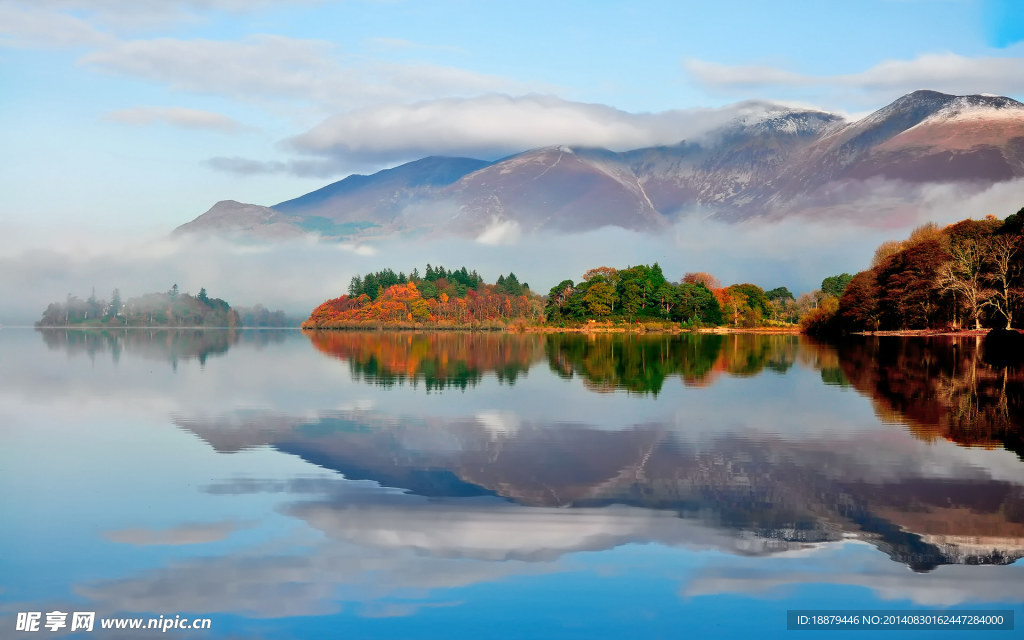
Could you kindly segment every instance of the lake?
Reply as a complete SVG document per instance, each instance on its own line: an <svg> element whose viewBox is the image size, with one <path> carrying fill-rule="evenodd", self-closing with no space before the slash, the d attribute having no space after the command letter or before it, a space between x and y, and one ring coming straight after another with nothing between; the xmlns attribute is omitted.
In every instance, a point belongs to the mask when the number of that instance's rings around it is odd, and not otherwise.
<svg viewBox="0 0 1024 640"><path fill-rule="evenodd" d="M1012 611L1024 626L1024 369L986 365L975 338L860 338L833 347L790 335L551 335L257 331L84 331L0 329L0 475L4 520L0 566L0 637L18 637L32 614L94 612L95 629L72 634L84 638L578 638L789 637L787 612L801 610ZM209 629L100 629L100 620L118 618L209 619ZM1020 632L961 630L955 636L1011 637ZM39 637L70 635L72 617L62 629L40 628ZM949 631L916 631L910 636L949 635Z"/></svg>

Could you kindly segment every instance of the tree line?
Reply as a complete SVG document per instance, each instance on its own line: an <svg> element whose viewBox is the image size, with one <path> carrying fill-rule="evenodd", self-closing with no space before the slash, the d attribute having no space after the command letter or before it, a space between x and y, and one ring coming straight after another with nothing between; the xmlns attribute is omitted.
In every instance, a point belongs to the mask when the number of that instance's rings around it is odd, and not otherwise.
<svg viewBox="0 0 1024 640"><path fill-rule="evenodd" d="M455 270L449 270L442 266L435 267L428 263L421 277L419 269L413 269L408 276L403 272L395 273L392 269L388 268L362 276L358 274L352 277L348 289L348 297L353 299L365 294L372 301L376 301L389 287L399 284L414 283L424 299L438 299L443 292L450 298L464 298L468 292L477 290L486 283L476 270L469 271L465 266ZM513 272L507 276L500 275L494 285L495 292L512 296L525 295L529 293L529 284L520 282Z"/></svg>
<svg viewBox="0 0 1024 640"><path fill-rule="evenodd" d="M352 278L346 295L324 302L312 312L304 328L344 328L375 324L461 326L485 321L542 323L562 327L594 321L625 323L653 321L680 324L687 327L726 325L739 328L792 325L816 306L823 294L817 292L796 297L784 285L767 291L751 282L722 286L717 278L705 272L686 273L678 282L669 281L657 261L652 265L629 266L621 269L603 266L586 271L579 282L567 279L550 289L546 298L537 295L513 273L499 276L493 284L486 283L476 270L450 270L428 264L422 277L417 268L407 275L389 268ZM848 274L826 278L822 287L829 290L844 286Z"/></svg>
<svg viewBox="0 0 1024 640"><path fill-rule="evenodd" d="M146 294L124 300L118 288L113 289L109 300L97 298L95 290L85 299L69 293L64 303L55 302L48 305L36 326L41 327L90 326L94 327L139 326L175 327L282 327L295 325L282 311L270 311L260 304L250 308L233 308L223 299L210 297L204 287L195 296L181 292L175 283L168 291Z"/></svg>
<svg viewBox="0 0 1024 640"><path fill-rule="evenodd" d="M677 282L668 280L659 264L630 266L620 269L604 266L593 268L584 273L581 281L564 280L549 291L545 311L547 322L562 325L568 323L593 320L628 322L652 320L680 323L686 326L715 326L724 325L747 328L794 323L815 304L810 297L795 298L788 288L783 286L767 290L751 283L734 284L723 287L717 278L706 272L688 272Z"/></svg>
<svg viewBox="0 0 1024 640"><path fill-rule="evenodd" d="M174 284L169 291L158 293L149 293L123 301L119 289L114 289L109 301L96 298L95 290L85 301L70 293L64 303L50 303L36 326L72 326L76 325L97 326L220 326L232 327L238 325L238 315L225 300L217 298L210 298L203 287L196 296L179 292L178 284Z"/></svg>
<svg viewBox="0 0 1024 640"><path fill-rule="evenodd" d="M1003 220L991 215L982 220L967 219L942 228L930 223L916 228L906 240L886 242L877 248L870 267L852 277L839 295L824 298L817 312L808 316L803 323L809 333L827 334L885 330L1013 328L1015 319L1020 317L1024 300L1024 213L1023 209Z"/></svg>
<svg viewBox="0 0 1024 640"><path fill-rule="evenodd" d="M515 274L501 275L495 283L489 284L474 270L463 268L452 270L428 264L422 276L416 268L408 276L403 272L396 273L389 268L362 276L358 274L351 279L347 294L324 302L316 308L302 325L306 329L333 329L386 324L394 326L431 324L438 327L477 326L486 323L497 328L511 321L539 321L543 308L542 299L531 291L528 284L520 282Z"/></svg>

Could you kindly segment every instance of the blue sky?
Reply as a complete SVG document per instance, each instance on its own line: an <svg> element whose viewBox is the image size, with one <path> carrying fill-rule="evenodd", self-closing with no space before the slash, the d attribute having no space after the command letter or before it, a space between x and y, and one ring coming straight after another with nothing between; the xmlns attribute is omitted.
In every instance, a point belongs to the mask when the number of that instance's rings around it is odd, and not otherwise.
<svg viewBox="0 0 1024 640"><path fill-rule="evenodd" d="M926 1L806 2L506 2L367 0L285 2L277 0L0 0L0 102L5 160L0 174L0 231L12 238L12 229L164 231L194 217L222 198L271 205L355 172L369 172L429 153L487 156L551 143L595 144L623 148L653 141L665 142L716 120L716 109L743 100L783 101L857 116L915 89L928 88L954 93L988 92L1024 98L1024 27L1014 2ZM681 129L659 125L664 111L689 125Z"/></svg>

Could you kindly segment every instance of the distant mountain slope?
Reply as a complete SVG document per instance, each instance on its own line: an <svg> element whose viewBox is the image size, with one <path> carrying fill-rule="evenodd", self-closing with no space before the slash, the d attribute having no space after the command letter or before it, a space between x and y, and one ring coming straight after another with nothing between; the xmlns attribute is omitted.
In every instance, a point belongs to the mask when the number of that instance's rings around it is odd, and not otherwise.
<svg viewBox="0 0 1024 640"><path fill-rule="evenodd" d="M932 91L915 91L855 122L820 111L765 105L759 116L742 118L700 137L670 145L618 152L601 149L555 146L527 151L493 162L463 158L428 157L368 176L355 175L270 208L225 201L177 230L202 233L240 233L277 236L313 231L330 238L417 230L476 235L497 222L513 224L528 232L540 230L580 231L609 225L655 233L691 211L733 222L758 217L778 218L795 215L840 216L840 208L871 192L872 180L890 180L909 185L901 191L911 206L916 184L957 182L983 186L1024 176L1024 104L1005 97L982 95L954 96Z"/></svg>
<svg viewBox="0 0 1024 640"><path fill-rule="evenodd" d="M300 219L286 215L269 207L243 203L232 200L225 200L217 203L206 212L191 221L176 228L174 234L194 233L225 234L248 234L269 237L286 237L305 233L299 223Z"/></svg>
<svg viewBox="0 0 1024 640"><path fill-rule="evenodd" d="M477 230L497 220L512 220L528 230L549 229L579 231L609 225L641 230L655 230L666 226L666 221L651 202L637 176L622 155L602 149L581 149L559 146L530 151L513 156L467 176L451 186L445 194L456 204L461 213L459 223L470 230Z"/></svg>
<svg viewBox="0 0 1024 640"><path fill-rule="evenodd" d="M863 119L822 138L814 145L802 171L819 181L840 178L864 178L879 176L916 182L938 182L968 180L1000 181L1024 175L1024 105L1009 98L990 96L953 96L931 91L917 91L898 100Z"/></svg>
<svg viewBox="0 0 1024 640"><path fill-rule="evenodd" d="M372 221L377 223L388 221L399 215L404 207L417 198L425 198L438 189L451 184L470 173L488 166L489 162L468 158L458 158L431 156L370 175L354 175L297 198L273 205L273 209L281 212L304 217L319 216L338 222Z"/></svg>
<svg viewBox="0 0 1024 640"><path fill-rule="evenodd" d="M624 154L633 170L660 212L671 217L682 211L700 208L741 218L761 213L758 207L778 190L778 182L800 158L810 144L821 136L842 126L844 121L838 116L822 112L777 108L762 119L738 122L714 132L706 140L682 143L672 146L636 150Z"/></svg>

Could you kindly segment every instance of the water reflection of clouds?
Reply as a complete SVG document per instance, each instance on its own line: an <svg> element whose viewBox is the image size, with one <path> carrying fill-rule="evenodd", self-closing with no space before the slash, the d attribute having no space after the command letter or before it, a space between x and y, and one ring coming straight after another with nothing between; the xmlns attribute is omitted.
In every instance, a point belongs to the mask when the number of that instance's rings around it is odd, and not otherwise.
<svg viewBox="0 0 1024 640"><path fill-rule="evenodd" d="M74 591L101 609L116 611L185 611L197 613L231 613L250 617L267 618L334 614L351 605L364 607L372 614L392 600L403 600L406 605L435 604L449 601L445 591L520 575L535 575L558 570L557 566L513 561L505 562L470 561L421 555L407 549L365 547L328 540L304 549L282 549L276 554L264 547L252 553L241 552L210 558L195 558L172 562L166 567L144 571L124 578L78 585Z"/></svg>
<svg viewBox="0 0 1024 640"><path fill-rule="evenodd" d="M361 616L412 615L424 607L458 606L460 597L451 592L515 577L595 570L573 554L588 551L605 551L627 544L651 542L666 546L659 552L668 567L671 556L687 555L689 569L673 572L682 598L728 594L770 599L792 587L810 584L857 586L883 600L908 601L919 607L1005 601L1024 577L1024 567L942 567L927 575L911 573L866 545L848 542L795 545L791 552L761 558L768 545L781 543L762 539L744 550L745 540L655 511L624 507L580 511L496 507L489 504L430 504L409 496L391 496L395 502L345 507L317 503L293 504L284 510L326 534L326 538L296 549L289 541L214 557L184 559L122 578L77 585L74 592L99 609L111 611L185 611L197 613L229 613L258 618L328 615L353 607ZM627 579L634 562L628 555L610 555L600 565L606 579ZM576 573L575 581L589 579Z"/></svg>
<svg viewBox="0 0 1024 640"><path fill-rule="evenodd" d="M771 597L800 585L813 584L847 585L869 590L883 601L907 601L919 606L951 606L974 602L1001 603L1019 603L1019 586L1024 583L1024 566L1019 562L1009 567L952 565L941 566L926 574L907 571L904 566L891 562L864 543L846 542L831 544L816 551L817 566L795 563L791 564L770 559L754 564L740 558L726 559L717 566L702 567L680 590L682 597L690 597L734 594L758 597Z"/></svg>
<svg viewBox="0 0 1024 640"><path fill-rule="evenodd" d="M141 546L173 546L203 544L224 540L239 530L254 526L254 523L231 521L205 523L185 523L163 529L138 528L122 529L104 532L103 537L112 542Z"/></svg>
<svg viewBox="0 0 1024 640"><path fill-rule="evenodd" d="M406 499L386 504L346 504L322 503L300 504L287 508L286 512L301 519L335 539L377 549L405 549L436 557L497 561L516 560L534 562L550 562L570 553L607 550L627 544L655 542L692 549L716 549L737 552L762 554L804 545L762 538L756 540L679 517L675 512L624 506L597 508L567 509L477 504L455 502L410 504Z"/></svg>

